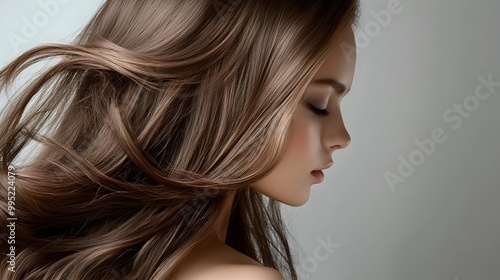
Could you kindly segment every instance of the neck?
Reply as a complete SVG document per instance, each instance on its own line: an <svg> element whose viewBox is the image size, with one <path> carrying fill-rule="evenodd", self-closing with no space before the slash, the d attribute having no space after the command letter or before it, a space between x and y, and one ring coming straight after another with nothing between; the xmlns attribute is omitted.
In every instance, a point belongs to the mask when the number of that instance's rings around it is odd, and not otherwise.
<svg viewBox="0 0 500 280"><path fill-rule="evenodd" d="M228 228L229 224L229 220L232 212L232 207L238 191L230 191L222 203L220 210L220 215L217 220L214 226L213 233L212 231L213 238L216 238L223 243L225 243Z"/></svg>

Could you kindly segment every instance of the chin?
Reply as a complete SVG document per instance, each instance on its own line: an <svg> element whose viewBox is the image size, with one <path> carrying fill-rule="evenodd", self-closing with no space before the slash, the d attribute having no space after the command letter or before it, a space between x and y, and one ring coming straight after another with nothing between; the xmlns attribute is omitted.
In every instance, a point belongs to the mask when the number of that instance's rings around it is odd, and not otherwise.
<svg viewBox="0 0 500 280"><path fill-rule="evenodd" d="M303 188L299 190L295 189L295 192L288 191L288 192L284 189L269 191L270 190L265 188L252 186L253 189L268 198L293 207L298 207L303 205L309 200L310 194L310 189Z"/></svg>
<svg viewBox="0 0 500 280"><path fill-rule="evenodd" d="M288 205L294 207L299 207L305 204L308 200L307 198L306 200L298 201L291 203L285 203Z"/></svg>
<svg viewBox="0 0 500 280"><path fill-rule="evenodd" d="M273 198L273 199L289 206L295 207L299 207L303 205L307 202L309 198L309 194L306 195L308 196L298 197L290 197L278 199L279 198Z"/></svg>

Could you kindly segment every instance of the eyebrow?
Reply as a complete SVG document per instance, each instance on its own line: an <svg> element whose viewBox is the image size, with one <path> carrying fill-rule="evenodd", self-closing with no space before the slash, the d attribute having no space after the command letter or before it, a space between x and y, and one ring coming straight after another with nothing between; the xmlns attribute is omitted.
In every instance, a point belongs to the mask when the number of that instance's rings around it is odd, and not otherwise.
<svg viewBox="0 0 500 280"><path fill-rule="evenodd" d="M312 81L311 83L320 84L326 85L331 87L336 91L340 93L342 93L346 90L346 86L343 84L334 79L326 78L324 79L317 79ZM346 93L347 94L350 90L352 88L349 88Z"/></svg>

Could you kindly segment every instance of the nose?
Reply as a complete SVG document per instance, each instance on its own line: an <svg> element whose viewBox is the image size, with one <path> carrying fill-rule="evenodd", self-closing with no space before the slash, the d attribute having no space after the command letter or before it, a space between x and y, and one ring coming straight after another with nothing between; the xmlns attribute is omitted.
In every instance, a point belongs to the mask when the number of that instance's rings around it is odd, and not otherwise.
<svg viewBox="0 0 500 280"><path fill-rule="evenodd" d="M338 149L343 149L349 146L351 142L351 137L346 128L341 115L339 114L334 121L333 125L329 127L332 128L328 132L327 140L328 142L328 146L332 152Z"/></svg>
<svg viewBox="0 0 500 280"><path fill-rule="evenodd" d="M335 138L335 142L334 143L331 147L332 152L335 150L339 149L343 149L349 146L351 142L351 138L350 135L346 129L345 126L342 125L342 127L338 133Z"/></svg>

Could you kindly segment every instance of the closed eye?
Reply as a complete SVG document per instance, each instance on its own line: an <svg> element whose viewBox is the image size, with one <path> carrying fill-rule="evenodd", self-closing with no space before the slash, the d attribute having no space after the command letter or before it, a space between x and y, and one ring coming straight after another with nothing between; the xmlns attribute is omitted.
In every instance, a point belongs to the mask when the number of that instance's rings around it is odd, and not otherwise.
<svg viewBox="0 0 500 280"><path fill-rule="evenodd" d="M308 108L316 115L322 117L330 116L329 115L330 113L326 110L319 109L313 106L312 104L308 103L307 104Z"/></svg>

